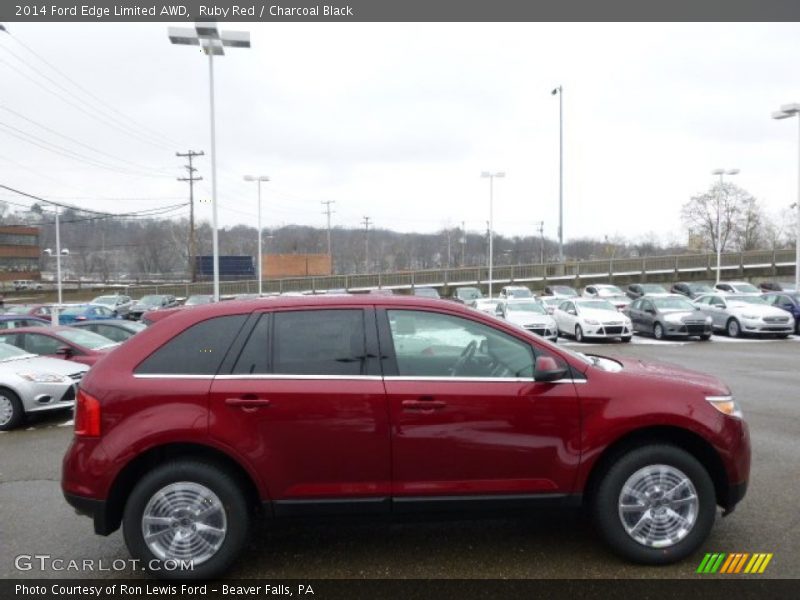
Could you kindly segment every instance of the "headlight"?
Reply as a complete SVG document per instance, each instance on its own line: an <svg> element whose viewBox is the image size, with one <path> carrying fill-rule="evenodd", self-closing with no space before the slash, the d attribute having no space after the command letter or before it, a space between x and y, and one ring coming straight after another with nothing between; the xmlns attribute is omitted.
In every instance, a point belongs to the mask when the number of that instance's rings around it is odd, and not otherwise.
<svg viewBox="0 0 800 600"><path fill-rule="evenodd" d="M759 318L759 316L757 315L747 314L743 314L742 317L744 319L755 320Z"/></svg>
<svg viewBox="0 0 800 600"><path fill-rule="evenodd" d="M44 383L60 383L68 381L72 381L68 377L49 373L17 373L17 375L31 382Z"/></svg>
<svg viewBox="0 0 800 600"><path fill-rule="evenodd" d="M599 321L592 319L586 319L585 322L588 325L598 325L600 324Z"/></svg>
<svg viewBox="0 0 800 600"><path fill-rule="evenodd" d="M743 416L741 409L732 396L710 396L705 399L713 405L719 411L729 416L741 419Z"/></svg>
<svg viewBox="0 0 800 600"><path fill-rule="evenodd" d="M708 316L705 319L705 323L710 325L711 323L712 325L713 321L712 317Z"/></svg>

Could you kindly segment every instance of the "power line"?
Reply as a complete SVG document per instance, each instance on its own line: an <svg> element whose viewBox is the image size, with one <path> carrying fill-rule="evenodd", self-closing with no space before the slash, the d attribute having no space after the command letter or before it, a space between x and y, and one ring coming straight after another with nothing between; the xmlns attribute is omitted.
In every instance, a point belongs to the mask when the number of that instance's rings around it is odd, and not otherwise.
<svg viewBox="0 0 800 600"><path fill-rule="evenodd" d="M17 36L9 34L9 37L28 52L79 90L94 100L101 105L106 107L111 111L130 121L136 128L149 131L154 137L163 139L166 143L174 145L178 144L160 132L139 122L122 112L110 103L105 101L74 80L65 73L27 45ZM17 56L17 60L23 61Z"/></svg>

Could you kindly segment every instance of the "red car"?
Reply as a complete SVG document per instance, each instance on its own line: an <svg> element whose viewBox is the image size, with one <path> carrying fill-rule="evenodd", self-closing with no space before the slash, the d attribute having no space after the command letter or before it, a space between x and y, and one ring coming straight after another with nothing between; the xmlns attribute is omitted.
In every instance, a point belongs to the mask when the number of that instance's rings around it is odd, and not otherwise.
<svg viewBox="0 0 800 600"><path fill-rule="evenodd" d="M119 344L107 338L92 332L65 326L56 327L28 327L5 330L0 335L0 342L7 343L18 347L32 354L61 358L85 364L91 366Z"/></svg>
<svg viewBox="0 0 800 600"><path fill-rule="evenodd" d="M52 305L48 304L41 304L23 305L12 304L8 305L5 305L1 312L4 314L34 316L45 319L50 319L52 311Z"/></svg>
<svg viewBox="0 0 800 600"><path fill-rule="evenodd" d="M458 304L404 296L346 296L288 297L218 303L170 313L91 369L81 384L77 400L74 439L64 458L62 486L67 501L81 513L93 516L95 532L105 536L122 526L129 551L151 568L164 560L191 561L194 569L157 570L161 577L214 577L231 565L243 548L256 507L268 517L329 514L384 515L429 511L527 510L541 506L587 506L610 547L636 563L662 564L680 560L697 549L709 534L719 505L729 514L746 493L750 466L749 430L726 384L711 376L659 364L574 354L524 330Z"/></svg>

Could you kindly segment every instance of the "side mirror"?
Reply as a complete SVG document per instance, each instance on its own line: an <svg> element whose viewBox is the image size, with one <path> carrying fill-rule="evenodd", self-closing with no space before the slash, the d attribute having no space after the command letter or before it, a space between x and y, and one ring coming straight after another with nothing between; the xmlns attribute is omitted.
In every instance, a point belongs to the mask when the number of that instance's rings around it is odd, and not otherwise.
<svg viewBox="0 0 800 600"><path fill-rule="evenodd" d="M567 367L559 367L558 364L554 358L550 356L538 356L535 362L534 373L534 381L549 382L561 379L567 374Z"/></svg>
<svg viewBox="0 0 800 600"><path fill-rule="evenodd" d="M59 346L56 351L56 355L62 356L65 358L69 358L73 356L73 349L68 346Z"/></svg>

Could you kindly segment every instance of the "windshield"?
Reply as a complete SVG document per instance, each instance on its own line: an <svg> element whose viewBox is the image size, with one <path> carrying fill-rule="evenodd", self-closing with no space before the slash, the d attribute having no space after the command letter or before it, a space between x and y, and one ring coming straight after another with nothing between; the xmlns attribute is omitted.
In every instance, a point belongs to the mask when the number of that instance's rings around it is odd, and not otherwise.
<svg viewBox="0 0 800 600"><path fill-rule="evenodd" d="M116 346L116 343L112 342L107 338L98 334L92 332L79 329L70 329L59 331L60 336L69 341L89 349L99 349Z"/></svg>
<svg viewBox="0 0 800 600"><path fill-rule="evenodd" d="M582 308L590 310L608 310L617 312L616 307L609 302L602 300L582 300L578 301L574 301L576 305Z"/></svg>
<svg viewBox="0 0 800 600"><path fill-rule="evenodd" d="M416 288L413 293L417 296L433 298L439 298L439 295L437 291L431 288Z"/></svg>
<svg viewBox="0 0 800 600"><path fill-rule="evenodd" d="M683 298L673 297L665 297L663 298L651 298L652 303L659 309L664 310L678 310L693 311L696 309L693 305Z"/></svg>
<svg viewBox="0 0 800 600"><path fill-rule="evenodd" d="M477 299L476 302L476 306L481 307L496 307L500 301L496 299Z"/></svg>
<svg viewBox="0 0 800 600"><path fill-rule="evenodd" d="M529 289L525 288L512 288L507 290L507 295L511 297L520 298L527 298L532 297L532 293Z"/></svg>
<svg viewBox="0 0 800 600"><path fill-rule="evenodd" d="M27 356L34 356L27 352L15 346L5 343L0 343L0 361L4 361Z"/></svg>
<svg viewBox="0 0 800 600"><path fill-rule="evenodd" d="M687 284L692 293L705 293L714 291L715 290L708 285L704 284L693 284Z"/></svg>
<svg viewBox="0 0 800 600"><path fill-rule="evenodd" d="M732 304L744 303L749 304L761 304L765 305L769 304L766 300L759 296L743 296L741 297L730 298L729 301Z"/></svg>
<svg viewBox="0 0 800 600"><path fill-rule="evenodd" d="M95 298L92 303L95 304L99 304L109 306L116 306L116 296L100 296L102 297Z"/></svg>
<svg viewBox="0 0 800 600"><path fill-rule="evenodd" d="M663 286L656 284L642 284L641 287L644 293L650 294L659 293L667 293L667 290Z"/></svg>
<svg viewBox="0 0 800 600"><path fill-rule="evenodd" d="M458 298L468 300L472 300L477 299L482 297L482 294L479 289L475 288L459 288L457 291Z"/></svg>
<svg viewBox="0 0 800 600"><path fill-rule="evenodd" d="M556 305L560 304L562 300L561 298L549 297L545 297L539 299L540 302L546 305Z"/></svg>
<svg viewBox="0 0 800 600"><path fill-rule="evenodd" d="M760 293L760 290L754 286L748 283L738 283L740 284L735 284L730 287L734 288L737 292L744 293Z"/></svg>
<svg viewBox="0 0 800 600"><path fill-rule="evenodd" d="M148 327L144 323L137 321L127 321L122 324L124 324L124 328L130 331L138 332L142 331Z"/></svg>
<svg viewBox="0 0 800 600"><path fill-rule="evenodd" d="M189 306L193 305L197 305L211 303L213 299L212 296L202 295L195 295L191 296L186 300L185 305Z"/></svg>
<svg viewBox="0 0 800 600"><path fill-rule="evenodd" d="M160 306L162 301L162 297L157 295L149 295L141 298L138 302L143 305L154 306Z"/></svg>
<svg viewBox="0 0 800 600"><path fill-rule="evenodd" d="M509 312L528 312L540 314L545 314L543 307L539 304L535 302L518 302L513 303L508 303L507 306Z"/></svg>
<svg viewBox="0 0 800 600"><path fill-rule="evenodd" d="M30 306L20 305L11 305L13 306L8 306L2 311L6 314L26 314L30 310Z"/></svg>
<svg viewBox="0 0 800 600"><path fill-rule="evenodd" d="M85 311L89 307L86 305L81 305L77 306L70 307L62 311L62 315L70 316L75 315L79 315Z"/></svg>
<svg viewBox="0 0 800 600"><path fill-rule="evenodd" d="M570 287L566 286L555 286L551 289L554 293L563 295L568 296L576 296L578 295L576 291Z"/></svg>
<svg viewBox="0 0 800 600"><path fill-rule="evenodd" d="M606 297L611 296L619 296L624 294L621 289L615 286L609 285L599 286L596 287L598 295Z"/></svg>

